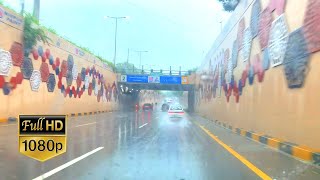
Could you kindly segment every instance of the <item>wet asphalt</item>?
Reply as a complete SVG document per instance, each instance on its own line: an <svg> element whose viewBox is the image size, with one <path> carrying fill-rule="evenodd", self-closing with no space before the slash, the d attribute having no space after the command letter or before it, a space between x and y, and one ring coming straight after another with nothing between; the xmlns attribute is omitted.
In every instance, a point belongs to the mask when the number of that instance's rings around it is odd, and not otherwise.
<svg viewBox="0 0 320 180"><path fill-rule="evenodd" d="M256 174L203 131L197 124L201 124L226 144L268 175L273 179L320 179L320 170L315 166L305 163L258 143L232 133L225 129L216 126L210 121L195 115L186 114L181 118L170 118L167 113L155 110L147 112L117 112L86 116L69 118L68 125L68 143L67 152L43 163L37 161L22 155L18 151L17 125L13 123L9 124L0 124L0 179L18 179L24 180L33 179L73 160L91 151L101 147L102 149L71 165L52 174L46 179L113 180L124 180L128 179L145 180L155 179L164 180L186 180L193 179L197 180L244 179L261 179Z"/></svg>

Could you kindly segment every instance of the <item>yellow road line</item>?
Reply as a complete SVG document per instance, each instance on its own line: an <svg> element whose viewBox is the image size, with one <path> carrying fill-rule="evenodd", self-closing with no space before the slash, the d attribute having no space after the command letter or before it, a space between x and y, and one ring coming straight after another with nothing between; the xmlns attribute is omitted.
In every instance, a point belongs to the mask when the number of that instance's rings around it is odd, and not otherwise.
<svg viewBox="0 0 320 180"><path fill-rule="evenodd" d="M219 144L223 147L235 157L244 164L251 170L255 173L261 178L264 180L272 180L272 178L258 168L249 161L242 156L234 150L224 143L208 130L202 126L198 124L199 127L204 131L213 139Z"/></svg>

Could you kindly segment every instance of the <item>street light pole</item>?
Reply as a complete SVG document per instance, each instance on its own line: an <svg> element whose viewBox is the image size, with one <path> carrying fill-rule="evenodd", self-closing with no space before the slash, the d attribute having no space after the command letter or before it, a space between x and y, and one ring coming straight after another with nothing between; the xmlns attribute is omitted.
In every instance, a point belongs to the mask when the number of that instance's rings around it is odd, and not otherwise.
<svg viewBox="0 0 320 180"><path fill-rule="evenodd" d="M139 50L141 51L135 51L139 53L140 60L139 65L139 66L142 70L141 61L142 57L142 53L147 53L149 51L143 51Z"/></svg>
<svg viewBox="0 0 320 180"><path fill-rule="evenodd" d="M104 16L105 20L106 18L110 18L115 19L115 34L114 49L114 57L113 62L114 66L116 65L116 61L117 45L117 29L118 19L125 19L129 18L127 16L121 17L120 17Z"/></svg>
<svg viewBox="0 0 320 180"><path fill-rule="evenodd" d="M25 4L24 0L20 0L21 5L21 9L20 13L23 17L24 12L24 8Z"/></svg>
<svg viewBox="0 0 320 180"><path fill-rule="evenodd" d="M140 59L139 63L139 67L141 67L141 60L142 52L140 51L139 53Z"/></svg>
<svg viewBox="0 0 320 180"><path fill-rule="evenodd" d="M117 26L118 18L115 18L116 25L115 26L115 41L114 45L115 43L114 48L114 57L113 61L114 67L116 65L115 62L116 62L116 58L117 44Z"/></svg>
<svg viewBox="0 0 320 180"><path fill-rule="evenodd" d="M40 0L34 0L33 15L37 20L39 20L40 14Z"/></svg>
<svg viewBox="0 0 320 180"><path fill-rule="evenodd" d="M127 58L127 65L129 62L129 53L130 51L128 47Z"/></svg>

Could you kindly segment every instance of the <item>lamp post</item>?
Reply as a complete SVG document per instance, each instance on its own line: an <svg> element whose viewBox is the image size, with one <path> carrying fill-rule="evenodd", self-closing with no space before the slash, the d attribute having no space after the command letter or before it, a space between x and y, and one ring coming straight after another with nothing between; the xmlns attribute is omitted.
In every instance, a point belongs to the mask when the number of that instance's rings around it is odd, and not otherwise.
<svg viewBox="0 0 320 180"><path fill-rule="evenodd" d="M126 16L124 16L120 17L122 16L117 17L109 16L104 16L105 19L109 18L114 19L116 24L115 25L115 33L114 48L115 48L114 51L114 56L113 63L115 67L116 63L115 65L116 60L117 44L117 27L118 19L127 19L130 17Z"/></svg>
<svg viewBox="0 0 320 180"><path fill-rule="evenodd" d="M37 20L39 20L40 14L40 0L34 0L34 4L33 15Z"/></svg>
<svg viewBox="0 0 320 180"><path fill-rule="evenodd" d="M144 50L140 50L138 51L134 51L136 52L140 53L139 54L140 59L139 66L142 70L141 61L142 57L142 53L146 53L149 52Z"/></svg>
<svg viewBox="0 0 320 180"><path fill-rule="evenodd" d="M24 0L20 0L21 8L20 14L23 15L24 13L24 8L25 4Z"/></svg>

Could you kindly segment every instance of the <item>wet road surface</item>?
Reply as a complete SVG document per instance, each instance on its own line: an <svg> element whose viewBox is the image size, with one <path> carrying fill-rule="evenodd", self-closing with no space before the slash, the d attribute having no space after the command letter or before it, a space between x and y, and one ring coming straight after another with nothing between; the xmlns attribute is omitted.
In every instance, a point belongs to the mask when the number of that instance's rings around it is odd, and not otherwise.
<svg viewBox="0 0 320 180"><path fill-rule="evenodd" d="M34 179L43 175L50 179L87 179L108 180L135 179L139 180L160 179L176 180L203 179L261 179L258 173L254 171L229 152L220 144L199 127L199 124L211 132L225 144L239 154L272 179L320 179L320 171L317 167L298 161L291 157L269 148L263 145L232 133L220 127L216 126L211 122L198 116L185 114L183 118L170 118L167 113L158 111L152 112L132 112L128 113L118 112L88 116L68 118L68 145L66 153L43 163L37 161L19 154L18 149L17 124L0 124L0 179Z"/></svg>

